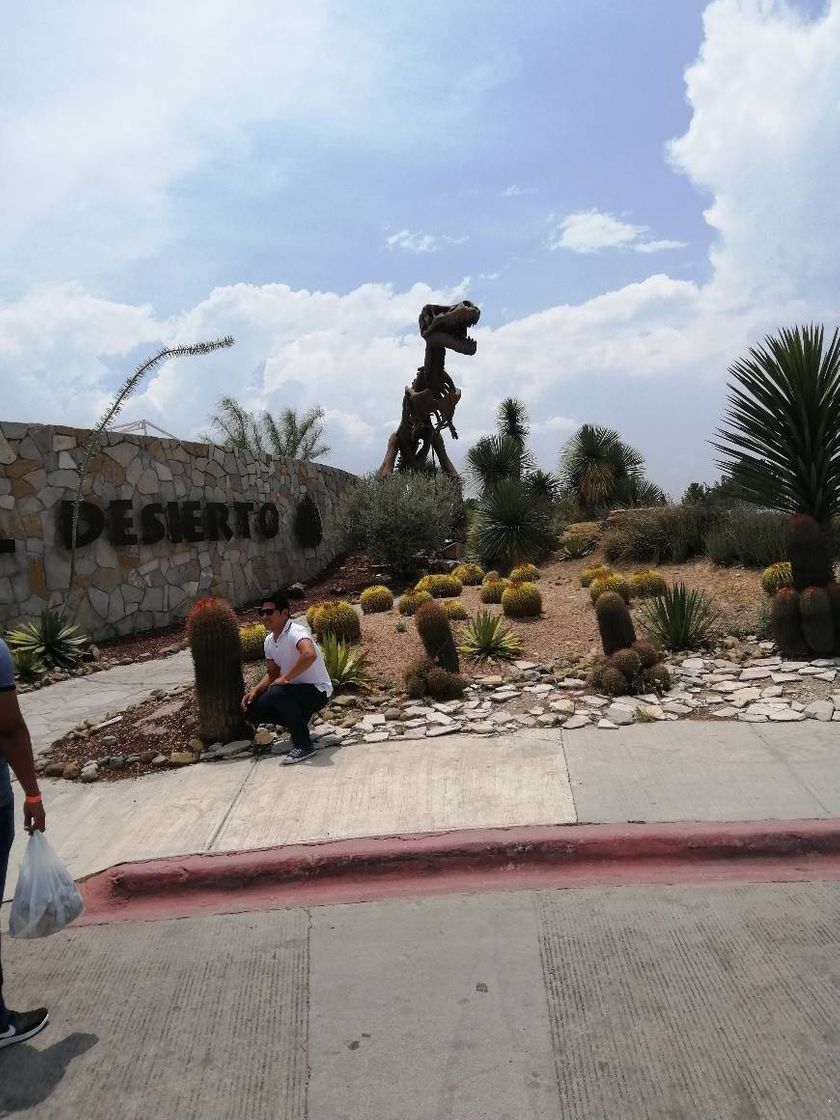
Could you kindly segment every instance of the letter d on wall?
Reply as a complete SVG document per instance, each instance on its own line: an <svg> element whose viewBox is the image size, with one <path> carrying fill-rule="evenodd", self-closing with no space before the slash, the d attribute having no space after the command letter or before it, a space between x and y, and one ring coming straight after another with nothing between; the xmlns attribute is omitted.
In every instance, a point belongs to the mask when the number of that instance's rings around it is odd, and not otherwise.
<svg viewBox="0 0 840 1120"><path fill-rule="evenodd" d="M79 507L79 515L76 538L77 547L89 544L98 538L103 530L105 522L104 510L88 501L81 501ZM59 514L59 528L62 541L66 549L70 549L72 545L72 538L73 502L65 500L61 502Z"/></svg>

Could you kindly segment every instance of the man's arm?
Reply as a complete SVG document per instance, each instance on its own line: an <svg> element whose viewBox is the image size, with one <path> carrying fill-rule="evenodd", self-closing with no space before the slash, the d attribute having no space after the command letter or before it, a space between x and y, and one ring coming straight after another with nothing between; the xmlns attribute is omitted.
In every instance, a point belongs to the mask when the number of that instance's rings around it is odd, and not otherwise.
<svg viewBox="0 0 840 1120"><path fill-rule="evenodd" d="M21 712L16 694L13 689L0 691L0 754L7 760L23 789L26 799L24 806L24 823L27 831L45 831L45 816L36 774L29 732Z"/></svg>
<svg viewBox="0 0 840 1120"><path fill-rule="evenodd" d="M280 669L273 660L268 659L266 663L266 672L257 684L245 692L242 702L242 706L243 710L273 683L275 683L280 674Z"/></svg>
<svg viewBox="0 0 840 1120"><path fill-rule="evenodd" d="M286 683L291 681L309 668L317 660L317 654L313 642L308 638L301 638L297 643L296 647L300 656L297 662L284 674L276 681L271 683Z"/></svg>

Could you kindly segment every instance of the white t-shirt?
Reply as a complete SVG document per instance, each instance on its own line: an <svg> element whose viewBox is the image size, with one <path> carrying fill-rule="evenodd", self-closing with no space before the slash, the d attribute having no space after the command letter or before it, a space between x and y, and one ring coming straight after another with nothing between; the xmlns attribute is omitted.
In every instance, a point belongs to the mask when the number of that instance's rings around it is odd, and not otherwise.
<svg viewBox="0 0 840 1120"><path fill-rule="evenodd" d="M286 674L291 670L300 658L300 652L297 648L297 644L302 638L312 641L316 654L316 660L305 671L294 677L290 684L313 684L330 698L333 692L333 686L326 668L321 651L308 629L299 623L288 620L276 641L271 631L265 637L264 648L266 660L272 661L279 667L281 674Z"/></svg>

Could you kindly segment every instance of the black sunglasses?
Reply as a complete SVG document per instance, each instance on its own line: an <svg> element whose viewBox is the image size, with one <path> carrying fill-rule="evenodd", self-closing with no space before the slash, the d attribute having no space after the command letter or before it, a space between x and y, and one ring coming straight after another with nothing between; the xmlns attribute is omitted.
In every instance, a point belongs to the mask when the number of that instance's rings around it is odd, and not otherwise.
<svg viewBox="0 0 840 1120"><path fill-rule="evenodd" d="M260 608L257 612L259 616L269 616L274 613L275 608L263 609L265 608Z"/></svg>

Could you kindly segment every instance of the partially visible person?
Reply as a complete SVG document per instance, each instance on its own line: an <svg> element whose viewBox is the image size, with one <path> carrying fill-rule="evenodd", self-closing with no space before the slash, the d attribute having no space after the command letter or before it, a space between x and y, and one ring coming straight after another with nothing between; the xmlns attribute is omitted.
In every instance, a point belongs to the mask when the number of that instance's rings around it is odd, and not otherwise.
<svg viewBox="0 0 840 1120"><path fill-rule="evenodd" d="M28 833L45 830L45 813L35 771L30 736L20 709L15 688L13 662L7 644L0 638L0 901L3 896L9 857L14 836L14 805L9 768L14 772L23 790L25 797L23 809L24 827ZM32 1011L16 1012L6 1007L3 998L3 974L0 962L0 1048L24 1041L40 1032L48 1023L48 1010L42 1007Z"/></svg>
<svg viewBox="0 0 840 1120"><path fill-rule="evenodd" d="M282 760L282 764L289 765L308 760L315 755L308 726L312 716L326 705L334 690L320 650L305 626L292 621L289 597L285 592L276 592L264 599L258 613L270 630L264 644L267 667L265 675L255 686L245 692L242 703L246 718L252 723L281 723L289 730L293 748Z"/></svg>

